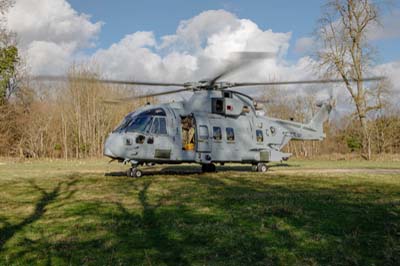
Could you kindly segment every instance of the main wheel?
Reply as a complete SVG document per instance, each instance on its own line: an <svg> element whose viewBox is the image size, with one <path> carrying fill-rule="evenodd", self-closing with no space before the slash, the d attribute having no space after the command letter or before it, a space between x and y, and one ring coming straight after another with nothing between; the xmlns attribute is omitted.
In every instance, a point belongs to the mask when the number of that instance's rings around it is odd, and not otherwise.
<svg viewBox="0 0 400 266"><path fill-rule="evenodd" d="M216 166L212 163L210 164L202 164L202 172L216 172Z"/></svg>
<svg viewBox="0 0 400 266"><path fill-rule="evenodd" d="M127 175L128 177L139 178L143 176L143 172L140 170L136 168L131 168L127 171Z"/></svg>
<svg viewBox="0 0 400 266"><path fill-rule="evenodd" d="M266 164L262 163L259 163L257 166L257 171L260 172L267 172L268 168Z"/></svg>
<svg viewBox="0 0 400 266"><path fill-rule="evenodd" d="M126 173L127 175L127 177L133 177L132 174L133 169L131 168L129 168Z"/></svg>
<svg viewBox="0 0 400 266"><path fill-rule="evenodd" d="M133 177L139 178L142 177L143 174L141 170L137 169L136 168L133 172Z"/></svg>

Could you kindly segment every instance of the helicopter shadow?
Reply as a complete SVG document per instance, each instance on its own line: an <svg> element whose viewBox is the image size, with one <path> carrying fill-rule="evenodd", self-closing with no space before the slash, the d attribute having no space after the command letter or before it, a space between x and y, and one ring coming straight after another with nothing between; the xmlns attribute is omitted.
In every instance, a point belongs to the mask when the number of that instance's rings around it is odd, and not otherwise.
<svg viewBox="0 0 400 266"><path fill-rule="evenodd" d="M162 168L156 168L158 169L146 168L140 170L142 170L144 175L146 176L167 175L180 175L184 176L185 175L202 174L201 169L202 168L196 167L166 167ZM105 176L113 176L117 177L121 176L125 176L127 175L126 171L119 171L117 172L113 172L105 173Z"/></svg>
<svg viewBox="0 0 400 266"><path fill-rule="evenodd" d="M148 176L163 175L191 175L195 174L202 175L201 167L197 166L185 165L172 165L174 166L169 166L153 168L142 168L144 175ZM252 172L252 167L249 165L225 165L223 166L217 166L217 172L229 172L233 171L238 172ZM299 165L292 165L285 163L275 164L270 166L270 168L278 168L295 167L299 167ZM126 171L120 171L114 172L105 173L105 176L126 176Z"/></svg>

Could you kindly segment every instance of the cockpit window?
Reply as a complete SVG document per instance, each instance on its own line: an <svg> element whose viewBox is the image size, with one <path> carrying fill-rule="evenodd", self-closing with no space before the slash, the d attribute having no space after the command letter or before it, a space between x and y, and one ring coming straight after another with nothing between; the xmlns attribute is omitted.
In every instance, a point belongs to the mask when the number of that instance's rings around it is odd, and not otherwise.
<svg viewBox="0 0 400 266"><path fill-rule="evenodd" d="M143 112L138 115L142 115L159 116L166 116L166 115L165 111L161 108L157 108L155 109L151 109Z"/></svg>
<svg viewBox="0 0 400 266"><path fill-rule="evenodd" d="M153 120L153 122L152 127L150 132L153 134L167 134L166 126L166 122L164 117L155 117Z"/></svg>
<svg viewBox="0 0 400 266"><path fill-rule="evenodd" d="M133 112L129 114L123 119L123 121L112 131L115 132L120 131L124 129L128 126L131 121L133 116L134 116L134 112Z"/></svg>
<svg viewBox="0 0 400 266"><path fill-rule="evenodd" d="M150 129L155 116L161 118L158 118L156 123L158 123L158 129L155 129L158 133L155 134L166 134L166 125L164 116L166 116L165 110L161 108L156 108L154 109L147 110L140 113L131 113L125 117L121 124L112 132L119 132L123 131L128 132L137 132L146 133L150 132Z"/></svg>
<svg viewBox="0 0 400 266"><path fill-rule="evenodd" d="M153 117L151 116L144 116L140 115L138 116L133 118L129 124L126 129L126 132L138 132L145 133L149 132L151 125L151 124Z"/></svg>

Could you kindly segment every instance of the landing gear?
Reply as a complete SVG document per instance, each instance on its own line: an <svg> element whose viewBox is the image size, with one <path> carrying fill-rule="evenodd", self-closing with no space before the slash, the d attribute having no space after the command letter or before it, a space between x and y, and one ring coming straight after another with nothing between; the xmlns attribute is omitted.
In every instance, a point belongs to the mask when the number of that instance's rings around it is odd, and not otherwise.
<svg viewBox="0 0 400 266"><path fill-rule="evenodd" d="M264 163L260 163L256 164L253 164L252 167L252 171L255 172L267 172L268 170L268 168L266 164Z"/></svg>
<svg viewBox="0 0 400 266"><path fill-rule="evenodd" d="M262 163L258 163L257 167L257 171L260 172L267 172L268 168L266 164Z"/></svg>
<svg viewBox="0 0 400 266"><path fill-rule="evenodd" d="M216 166L212 163L208 164L202 164L202 172L216 172Z"/></svg>
<svg viewBox="0 0 400 266"><path fill-rule="evenodd" d="M127 174L128 177L139 178L143 176L143 172L135 167L131 167L133 168L128 169Z"/></svg>

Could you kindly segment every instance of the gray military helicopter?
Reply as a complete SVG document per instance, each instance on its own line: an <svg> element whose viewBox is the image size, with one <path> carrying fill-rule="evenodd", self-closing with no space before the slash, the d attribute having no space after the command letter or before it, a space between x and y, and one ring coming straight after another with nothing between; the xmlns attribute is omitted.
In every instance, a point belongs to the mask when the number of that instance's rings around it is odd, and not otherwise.
<svg viewBox="0 0 400 266"><path fill-rule="evenodd" d="M227 82L220 79L260 59L264 59L271 55L263 53L241 53L241 59L231 64L212 79L204 80L198 82L174 83L104 80L99 81L110 84L141 85L149 86L182 87L170 91L138 96L117 100L116 102L125 101L189 91L193 93L189 100L152 105L148 104L127 115L120 124L108 136L104 145L104 155L120 162L130 163L132 167L127 172L128 177L141 177L143 173L139 166L147 164L167 164L196 163L201 164L203 172L216 172L216 164L232 163L253 164L253 171L264 172L268 170L267 163L287 160L292 154L282 152L282 148L291 140L322 140L325 136L323 129L323 124L328 118L334 104L332 99L320 104L320 109L310 122L306 124L269 117L259 114L263 107L251 97L241 92L236 91L232 88L266 85L309 84L320 84L344 82L336 79L268 82ZM366 78L364 81L378 80L382 77Z"/></svg>

